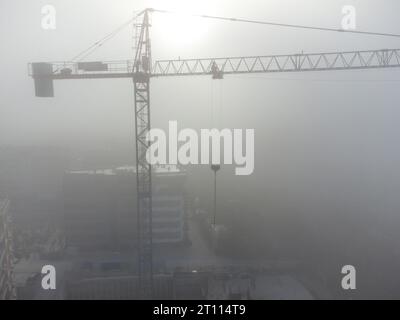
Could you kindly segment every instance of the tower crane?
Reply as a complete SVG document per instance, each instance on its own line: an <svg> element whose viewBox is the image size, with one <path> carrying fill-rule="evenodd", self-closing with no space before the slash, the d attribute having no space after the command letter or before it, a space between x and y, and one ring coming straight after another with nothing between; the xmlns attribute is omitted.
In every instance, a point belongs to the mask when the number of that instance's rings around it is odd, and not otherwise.
<svg viewBox="0 0 400 320"><path fill-rule="evenodd" d="M150 106L150 82L151 78L197 76L210 76L214 79L221 79L226 75L266 73L305 72L388 68L400 67L400 49L390 49L359 51L289 54L288 55L249 56L214 58L201 58L152 61L151 50L149 14L156 9L145 9L138 16L141 20L135 55L133 60L98 62L38 62L29 64L29 74L34 80L36 97L54 97L53 80L90 79L102 79L125 78L133 80L134 96L136 153L137 211L138 225L138 265L139 293L141 298L151 298L153 290L152 226L152 167L146 160L146 152L150 145L146 138L151 127ZM338 30L327 29L327 31L342 31ZM223 18L221 20L233 20ZM326 28L315 28L324 30Z"/></svg>

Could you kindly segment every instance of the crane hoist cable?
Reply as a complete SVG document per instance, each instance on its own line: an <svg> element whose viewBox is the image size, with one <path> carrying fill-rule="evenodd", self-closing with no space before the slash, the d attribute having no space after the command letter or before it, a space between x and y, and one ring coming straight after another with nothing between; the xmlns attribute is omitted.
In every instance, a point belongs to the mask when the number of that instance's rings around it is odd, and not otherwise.
<svg viewBox="0 0 400 320"><path fill-rule="evenodd" d="M355 30L340 29L324 27L304 25L282 23L267 21L254 20L239 18L218 16L186 13L186 15L194 17L217 20L228 22L236 22L256 24L290 28L314 30L323 31L365 35L369 35L387 37L393 37L400 38L400 34L379 32ZM106 42L114 37L122 30L133 22L138 16L142 15L145 10L143 10L125 22L113 31L94 43L90 46L73 57L69 62L79 62L91 54ZM173 11L154 9L146 9L151 12L171 14L182 14Z"/></svg>
<svg viewBox="0 0 400 320"><path fill-rule="evenodd" d="M400 34L380 32L366 31L361 30L341 29L306 25L282 23L269 21L254 20L248 19L229 17L217 16L211 15L193 14L187 13L186 15L194 17L217 20L228 22L236 22L256 24L290 28L314 30L321 31L347 33L352 34L367 35L387 37L393 37L400 38ZM142 15L145 10L143 10L125 22L113 31L73 57L70 61L73 62L80 61L87 57L109 40L134 21L138 16ZM171 14L182 14L170 10L150 9L146 9L151 12Z"/></svg>
<svg viewBox="0 0 400 320"><path fill-rule="evenodd" d="M218 119L218 125L222 130L222 125L223 125L222 121L223 113L223 81L218 81L219 83L219 106L218 114L219 112Z"/></svg>
<svg viewBox="0 0 400 320"><path fill-rule="evenodd" d="M85 58L91 54L109 40L113 38L121 31L126 27L135 21L135 19L143 13L143 11L142 11L126 21L118 27L108 34L84 50L83 50L72 58L69 62L77 62L81 61Z"/></svg>
<svg viewBox="0 0 400 320"><path fill-rule="evenodd" d="M212 128L222 128L223 106L223 81L216 81L220 83L219 84L218 86L215 84L216 80L212 80L214 81L211 81L211 90L210 88L211 94L211 124Z"/></svg>
<svg viewBox="0 0 400 320"><path fill-rule="evenodd" d="M84 50L83 50L68 61L69 62L79 62L90 55L100 47L106 42L111 39L115 37L119 32L129 25L136 19L139 14L131 18L125 22L108 34ZM53 73L56 73L61 69L59 68L55 70L54 69Z"/></svg>
<svg viewBox="0 0 400 320"><path fill-rule="evenodd" d="M212 81L210 82L211 86L211 126L212 128L215 127L215 121L214 117L215 113L214 100L214 81Z"/></svg>
<svg viewBox="0 0 400 320"><path fill-rule="evenodd" d="M350 29L341 29L325 27L314 26L295 24L280 23L276 22L266 21L254 20L239 18L218 16L184 13L184 15L201 18L217 20L229 22L238 22L265 25L281 27L301 29L317 30L320 31L337 32L355 34L368 35L388 37L393 37L400 38L400 34L379 32L367 31L356 30ZM154 12L172 14L182 15L182 13L166 10L150 9Z"/></svg>

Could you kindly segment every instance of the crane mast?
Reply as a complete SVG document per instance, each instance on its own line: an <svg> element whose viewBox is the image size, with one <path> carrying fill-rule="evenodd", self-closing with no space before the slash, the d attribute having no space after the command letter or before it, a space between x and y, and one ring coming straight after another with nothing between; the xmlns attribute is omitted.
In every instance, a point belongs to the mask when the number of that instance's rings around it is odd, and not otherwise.
<svg viewBox="0 0 400 320"><path fill-rule="evenodd" d="M147 135L150 130L150 91L151 57L151 46L149 32L150 23L148 10L145 10L143 20L140 31L133 67L134 100L135 124L136 158L137 198L138 264L139 292L141 298L147 299L152 297L153 285L152 226L152 170L151 166L146 159L147 150L151 144L147 139Z"/></svg>
<svg viewBox="0 0 400 320"><path fill-rule="evenodd" d="M139 15L144 18L139 26L139 33L134 60L94 62L42 62L29 64L29 75L34 77L36 96L43 97L54 97L53 80L82 79L101 79L124 78L133 79L134 91L136 157L138 256L139 293L141 299L151 299L153 294L152 218L152 168L146 159L146 154L150 144L146 137L151 128L150 107L150 79L162 77L208 75L215 79L222 79L223 75L323 71L371 69L400 67L400 49L390 49L359 51L280 55L192 59L166 60L158 60L153 63L151 58L150 25L149 15L154 9L146 9Z"/></svg>

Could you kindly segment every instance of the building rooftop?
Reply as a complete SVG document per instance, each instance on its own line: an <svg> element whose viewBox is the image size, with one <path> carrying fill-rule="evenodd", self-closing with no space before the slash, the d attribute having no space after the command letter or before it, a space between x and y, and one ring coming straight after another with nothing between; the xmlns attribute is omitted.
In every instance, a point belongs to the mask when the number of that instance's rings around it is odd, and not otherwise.
<svg viewBox="0 0 400 320"><path fill-rule="evenodd" d="M136 166L124 166L113 168L90 170L75 170L67 172L73 174L77 174L100 175L108 175L113 176L117 175L136 174ZM159 165L157 166L152 166L153 172L158 175L169 174L167 175L174 174L185 174L187 173L176 165Z"/></svg>

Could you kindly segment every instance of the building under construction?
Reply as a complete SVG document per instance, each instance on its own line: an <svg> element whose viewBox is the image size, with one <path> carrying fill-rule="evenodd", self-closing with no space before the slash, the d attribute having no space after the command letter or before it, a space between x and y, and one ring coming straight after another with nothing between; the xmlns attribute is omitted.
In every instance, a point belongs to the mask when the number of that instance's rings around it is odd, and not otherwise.
<svg viewBox="0 0 400 320"><path fill-rule="evenodd" d="M9 201L6 199L0 199L0 300L6 300L15 299L15 292L13 282L13 265L12 244L12 240L10 224L9 209Z"/></svg>
<svg viewBox="0 0 400 320"><path fill-rule="evenodd" d="M96 250L124 250L137 246L137 220L135 212L136 204L136 186L134 177L136 172L134 167L126 166L113 169L99 170L71 171L65 174L63 187L64 191L64 229L68 246L81 250L91 251ZM187 240L187 213L185 209L185 190L186 172L174 166L162 166L154 168L153 213L153 244L158 245L171 245L183 243Z"/></svg>

